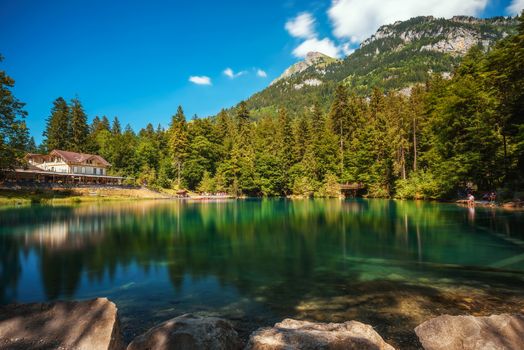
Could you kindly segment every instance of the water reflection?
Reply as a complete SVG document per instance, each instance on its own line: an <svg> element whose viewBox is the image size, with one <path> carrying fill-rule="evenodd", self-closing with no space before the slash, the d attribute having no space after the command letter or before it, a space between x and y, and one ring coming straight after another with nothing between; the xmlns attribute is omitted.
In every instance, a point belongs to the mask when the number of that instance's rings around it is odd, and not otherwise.
<svg viewBox="0 0 524 350"><path fill-rule="evenodd" d="M524 259L515 258L524 255L522 213L479 208L473 210L446 204L373 200L310 200L300 201L278 200L246 200L239 201L195 203L185 202L143 202L84 205L72 207L33 207L0 211L0 299L1 303L91 297L104 295L116 300L130 323L134 312L152 320L188 311L205 311L235 318L251 318L253 323L264 322L292 313L308 318L325 319L348 317L348 312L336 313L325 305L331 303L343 309L365 310L381 300L384 305L405 305L377 295L377 291L403 291L413 300L416 293L431 295L436 283L443 283L443 288L457 286L483 290L485 285L522 294ZM370 301L366 294L374 294L377 299Z"/></svg>

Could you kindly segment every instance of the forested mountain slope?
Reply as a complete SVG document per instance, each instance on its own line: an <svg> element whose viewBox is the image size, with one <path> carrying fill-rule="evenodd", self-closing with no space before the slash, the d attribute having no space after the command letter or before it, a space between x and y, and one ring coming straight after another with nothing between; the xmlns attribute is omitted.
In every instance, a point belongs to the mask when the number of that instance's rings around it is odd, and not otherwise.
<svg viewBox="0 0 524 350"><path fill-rule="evenodd" d="M380 88L386 91L407 89L415 84L425 82L432 73L439 73L448 78L462 58L472 46L480 45L487 51L494 43L516 31L517 23L516 19L499 17L487 19L457 16L450 19L427 17L418 17L380 27L374 35L361 43L360 48L340 61L318 53L312 53L303 61L296 64L289 68L267 88L255 94L247 100L247 105L255 115L274 111L280 106L286 107L292 113L300 112L318 101L324 110L330 105L335 87L341 82L360 94L369 95L372 88Z"/></svg>

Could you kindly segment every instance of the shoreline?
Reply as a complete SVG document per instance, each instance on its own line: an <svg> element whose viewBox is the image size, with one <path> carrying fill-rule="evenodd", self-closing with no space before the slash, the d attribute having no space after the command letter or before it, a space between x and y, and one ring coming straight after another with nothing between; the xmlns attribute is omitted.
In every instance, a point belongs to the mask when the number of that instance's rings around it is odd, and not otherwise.
<svg viewBox="0 0 524 350"><path fill-rule="evenodd" d="M82 187L74 188L62 187L40 188L23 188L19 189L5 188L0 188L0 207L17 206L46 205L74 204L92 202L104 202L132 200L142 200L171 199L172 196L145 188L116 188L106 187L102 188L90 187Z"/></svg>
<svg viewBox="0 0 524 350"><path fill-rule="evenodd" d="M183 197L177 196L172 193L172 190L158 191L144 187L87 187L67 187L33 188L23 188L17 189L0 187L0 207L42 205L60 205L103 202L116 202L128 200L187 200L195 202L206 202L223 201L250 198L266 198L264 197L236 197L232 195L202 195L189 192L189 196ZM488 208L508 210L524 210L524 202L518 201L495 202L483 201L475 201L473 208ZM409 201L420 201L429 203L434 202L452 204L463 207L468 207L468 201L464 199L438 200L434 199L412 199ZM292 196L270 197L268 198L279 198L293 200L299 200L310 199L310 197L298 196ZM368 198L364 197L361 199L387 199L397 201L404 201L407 199L389 198ZM337 197L319 197L318 199L332 199ZM348 199L343 197L338 197L340 199Z"/></svg>

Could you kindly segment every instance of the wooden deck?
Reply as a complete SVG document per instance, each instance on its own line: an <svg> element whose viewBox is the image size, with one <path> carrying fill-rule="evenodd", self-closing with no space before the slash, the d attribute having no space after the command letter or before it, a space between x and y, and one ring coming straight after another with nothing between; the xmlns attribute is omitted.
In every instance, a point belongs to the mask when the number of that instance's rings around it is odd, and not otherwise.
<svg viewBox="0 0 524 350"><path fill-rule="evenodd" d="M343 195L347 197L357 197L358 194L359 196L359 192L360 192L366 188L365 184L361 183L343 183L345 184L340 184L340 190Z"/></svg>

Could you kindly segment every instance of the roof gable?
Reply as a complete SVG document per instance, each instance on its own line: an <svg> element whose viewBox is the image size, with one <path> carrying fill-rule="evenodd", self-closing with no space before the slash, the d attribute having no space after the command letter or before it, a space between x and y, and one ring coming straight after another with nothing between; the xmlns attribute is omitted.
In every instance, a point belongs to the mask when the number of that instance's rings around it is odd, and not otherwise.
<svg viewBox="0 0 524 350"><path fill-rule="evenodd" d="M81 164L86 162L88 160L94 160L104 166L110 166L110 163L108 162L102 157L98 155L87 154L68 151L58 150L53 150L49 155L56 155L60 157L67 163L77 163Z"/></svg>

